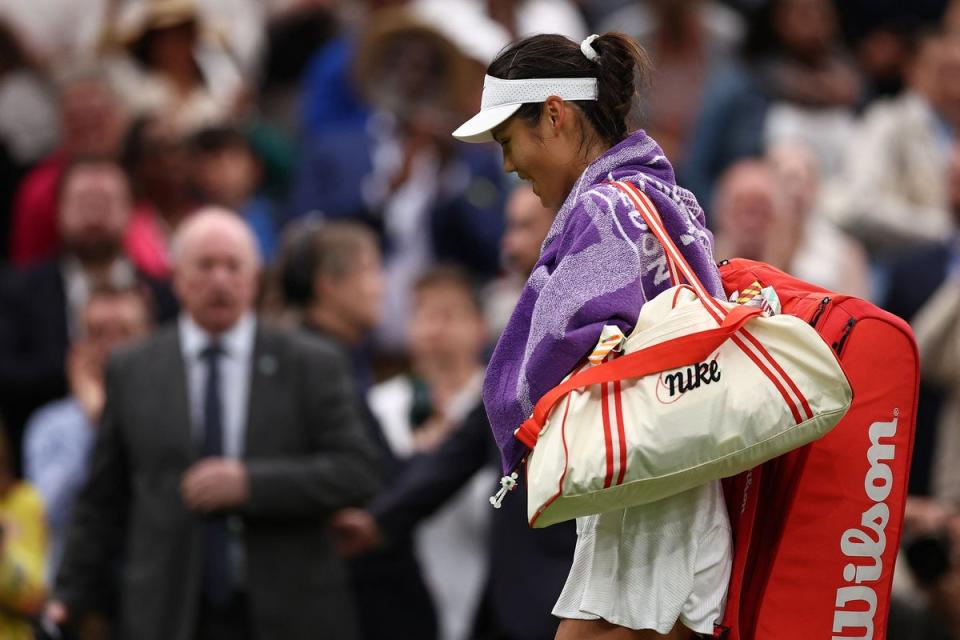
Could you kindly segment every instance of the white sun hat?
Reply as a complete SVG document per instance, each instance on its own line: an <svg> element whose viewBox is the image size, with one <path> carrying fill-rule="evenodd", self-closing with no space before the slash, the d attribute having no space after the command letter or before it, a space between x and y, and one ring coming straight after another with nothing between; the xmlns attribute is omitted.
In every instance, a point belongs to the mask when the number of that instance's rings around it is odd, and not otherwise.
<svg viewBox="0 0 960 640"><path fill-rule="evenodd" d="M476 143L493 141L491 131L512 116L523 104L544 102L552 95L568 101L586 100L596 100L598 93L598 79L592 77L570 78L539 78L507 80L485 75L480 111L451 134L463 142Z"/></svg>

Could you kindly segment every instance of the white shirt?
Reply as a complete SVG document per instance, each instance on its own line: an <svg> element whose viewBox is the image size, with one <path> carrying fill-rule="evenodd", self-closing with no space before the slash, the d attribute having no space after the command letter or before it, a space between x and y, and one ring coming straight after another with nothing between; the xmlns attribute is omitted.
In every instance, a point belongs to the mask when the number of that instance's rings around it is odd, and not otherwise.
<svg viewBox="0 0 960 640"><path fill-rule="evenodd" d="M223 351L219 361L220 384L219 395L222 405L223 453L225 457L239 458L243 456L251 373L251 364L255 340L256 318L252 312L246 312L231 329L216 338ZM200 353L215 339L199 325L186 313L182 313L178 321L182 356L185 364L194 437L201 442L204 434L204 396L209 370Z"/></svg>
<svg viewBox="0 0 960 640"><path fill-rule="evenodd" d="M78 332L81 313L97 284L83 268L79 261L72 257L68 257L61 261L61 271L65 288L68 332L72 339ZM117 258L112 264L107 274L106 284L118 289L124 289L134 286L137 281L136 271L131 263L123 258Z"/></svg>

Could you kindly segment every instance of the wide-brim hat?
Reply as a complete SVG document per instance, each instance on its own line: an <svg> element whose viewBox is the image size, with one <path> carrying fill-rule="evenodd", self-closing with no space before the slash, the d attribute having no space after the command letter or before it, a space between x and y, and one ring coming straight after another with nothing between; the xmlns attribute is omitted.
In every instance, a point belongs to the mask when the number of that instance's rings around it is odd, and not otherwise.
<svg viewBox="0 0 960 640"><path fill-rule="evenodd" d="M378 76L378 63L387 45L396 38L411 37L420 37L434 45L447 61L444 74L436 80L444 85L443 95L449 106L455 108L466 89L465 83L469 73L467 58L453 41L438 29L409 9L401 8L377 10L369 25L361 35L353 68L354 81L361 93L368 94L373 90L371 84Z"/></svg>
<svg viewBox="0 0 960 640"><path fill-rule="evenodd" d="M114 29L113 39L116 44L134 50L145 36L153 31L193 24L199 31L202 26L203 18L194 0L148 0L148 1L128 4L129 9L122 12Z"/></svg>

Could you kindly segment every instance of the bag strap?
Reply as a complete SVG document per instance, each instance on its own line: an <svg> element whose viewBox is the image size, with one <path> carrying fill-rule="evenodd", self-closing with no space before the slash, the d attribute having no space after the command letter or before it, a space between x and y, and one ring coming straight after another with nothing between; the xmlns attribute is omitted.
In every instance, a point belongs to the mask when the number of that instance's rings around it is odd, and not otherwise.
<svg viewBox="0 0 960 640"><path fill-rule="evenodd" d="M616 181L609 183L626 195L642 218L650 231L657 239L663 248L674 285L682 284L680 278L686 281L694 290L698 297L719 325L727 312L706 289L673 240L667 232L654 204L647 194L640 190L637 186L625 181Z"/></svg>
<svg viewBox="0 0 960 640"><path fill-rule="evenodd" d="M532 449L547 420L549 414L557 402L572 391L597 384L619 380L640 378L651 374L675 369L705 360L749 321L763 313L760 308L739 306L731 310L721 322L719 327L694 333L660 343L596 366L585 369L549 391L537 402L532 417L525 421L515 433L515 437Z"/></svg>

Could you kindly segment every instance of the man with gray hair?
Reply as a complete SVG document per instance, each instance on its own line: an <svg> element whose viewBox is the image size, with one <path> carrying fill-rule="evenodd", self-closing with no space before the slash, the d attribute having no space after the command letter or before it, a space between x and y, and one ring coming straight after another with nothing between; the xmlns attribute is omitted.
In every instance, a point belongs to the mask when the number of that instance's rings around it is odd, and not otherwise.
<svg viewBox="0 0 960 640"><path fill-rule="evenodd" d="M174 243L174 288L184 310L177 323L109 361L107 373L107 401L87 483L77 502L48 617L61 624L86 610L103 607L116 556L123 547L117 637L143 640L314 639L319 631L338 639L354 639L356 623L344 568L334 552L326 526L330 513L365 501L376 488L373 453L364 437L345 363L330 346L318 340L261 326L253 311L259 264L254 236L238 216L224 209L200 210L178 230Z"/></svg>

